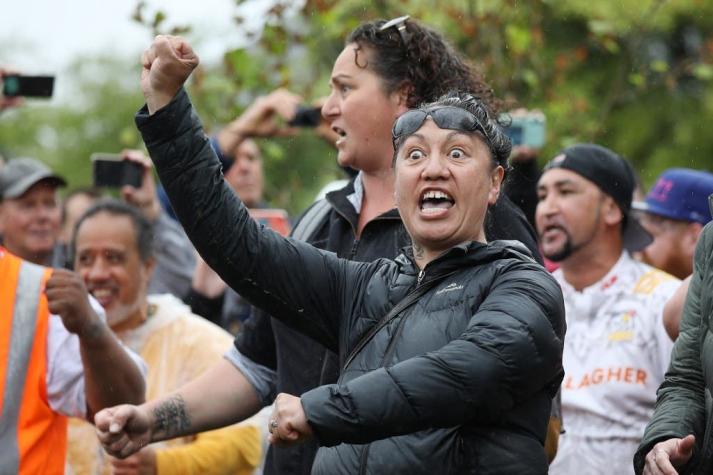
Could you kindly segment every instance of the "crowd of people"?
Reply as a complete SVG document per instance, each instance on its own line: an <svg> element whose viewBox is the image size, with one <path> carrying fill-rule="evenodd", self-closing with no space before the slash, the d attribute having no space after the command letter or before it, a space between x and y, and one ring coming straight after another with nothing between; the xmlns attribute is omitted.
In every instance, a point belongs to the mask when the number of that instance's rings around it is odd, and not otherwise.
<svg viewBox="0 0 713 475"><path fill-rule="evenodd" d="M143 170L140 186L124 185L114 199L98 188L79 188L60 195L68 181L34 158L12 158L0 164L0 377L0 458L4 473L281 474L423 473L544 474L708 473L713 467L709 321L713 314L712 240L713 173L676 167L665 171L645 194L629 161L600 144L580 143L563 149L539 168L535 152L511 145L499 102L483 77L436 31L408 17L362 23L348 36L331 72L329 96L320 101L321 123L314 131L335 147L339 166L352 171L346 184L325 194L295 219L289 236L258 212L270 209L263 195L264 174L258 140L285 134L303 98L282 89L260 98L212 137L206 135L184 85L199 62L189 43L178 37L158 36L142 57L141 89L147 102L135 118L148 152L123 150L120 157ZM2 101L2 107L18 107L18 101Z"/></svg>

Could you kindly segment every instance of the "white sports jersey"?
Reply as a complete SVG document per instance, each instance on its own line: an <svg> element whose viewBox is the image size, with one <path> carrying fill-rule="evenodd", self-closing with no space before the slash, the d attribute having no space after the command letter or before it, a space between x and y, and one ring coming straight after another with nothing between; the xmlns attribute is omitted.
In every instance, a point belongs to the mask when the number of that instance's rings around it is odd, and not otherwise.
<svg viewBox="0 0 713 475"><path fill-rule="evenodd" d="M633 473L633 456L653 411L657 391L667 369L673 344L663 327L662 314L664 305L678 287L678 279L631 258L627 252L623 252L617 263L599 282L578 292L565 281L561 269L552 273L562 287L565 305L567 326L563 358L565 376L562 386L562 409L565 432L561 438L557 456L549 471L554 474L610 474Z"/></svg>

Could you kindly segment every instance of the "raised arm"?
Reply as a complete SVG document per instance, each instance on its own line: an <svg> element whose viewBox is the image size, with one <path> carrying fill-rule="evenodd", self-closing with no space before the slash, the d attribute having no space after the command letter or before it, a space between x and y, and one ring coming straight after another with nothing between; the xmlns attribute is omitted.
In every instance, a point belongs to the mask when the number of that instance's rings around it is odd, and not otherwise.
<svg viewBox="0 0 713 475"><path fill-rule="evenodd" d="M205 261L232 288L252 303L331 348L336 348L345 307L344 300L354 294L350 288L361 265L339 260L332 254L319 251L306 244L286 239L256 224L233 191L223 180L219 161L209 144L185 91L181 86L198 60L184 41L174 37L158 37L144 56L142 87L147 100L147 109L138 113L136 120L165 189L186 232Z"/></svg>
<svg viewBox="0 0 713 475"><path fill-rule="evenodd" d="M87 405L87 417L91 420L94 413L106 407L124 403L137 404L144 401L145 382L139 367L122 346L109 328L92 309L88 299L88 294L82 280L76 273L62 269L55 269L46 286L46 295L50 312L60 316L66 329L79 337L81 357L84 371L84 381Z"/></svg>

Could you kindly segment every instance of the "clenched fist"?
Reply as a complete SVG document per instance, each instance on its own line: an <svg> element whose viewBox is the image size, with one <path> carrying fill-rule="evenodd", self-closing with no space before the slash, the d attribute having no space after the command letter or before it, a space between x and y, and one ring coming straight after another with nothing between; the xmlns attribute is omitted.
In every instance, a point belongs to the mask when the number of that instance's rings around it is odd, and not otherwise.
<svg viewBox="0 0 713 475"><path fill-rule="evenodd" d="M82 337L96 328L104 324L91 307L88 298L88 293L80 276L74 272L63 269L54 269L52 275L47 281L45 292L50 313L60 316L67 330Z"/></svg>
<svg viewBox="0 0 713 475"><path fill-rule="evenodd" d="M152 114L169 103L199 63L199 59L185 39L175 36L159 35L154 40L151 46L143 53L142 60L141 87L148 107L149 113Z"/></svg>

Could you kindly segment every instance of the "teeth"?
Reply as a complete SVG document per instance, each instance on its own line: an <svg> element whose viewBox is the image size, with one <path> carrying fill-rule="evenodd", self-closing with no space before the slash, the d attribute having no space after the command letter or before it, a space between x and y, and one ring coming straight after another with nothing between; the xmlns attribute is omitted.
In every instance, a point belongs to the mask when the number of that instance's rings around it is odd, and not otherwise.
<svg viewBox="0 0 713 475"><path fill-rule="evenodd" d="M422 200L429 199L442 199L451 200L452 202L452 198L447 193L440 191L434 190L433 190L425 192L422 196Z"/></svg>
<svg viewBox="0 0 713 475"><path fill-rule="evenodd" d="M91 293L95 298L100 299L107 297L109 297L112 295L112 291L108 289L93 289Z"/></svg>

